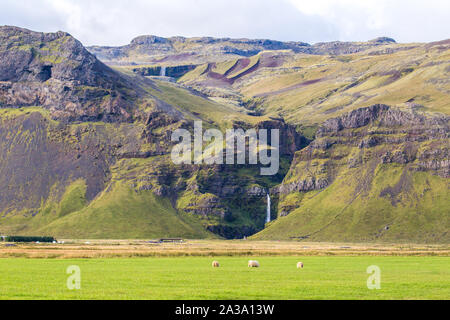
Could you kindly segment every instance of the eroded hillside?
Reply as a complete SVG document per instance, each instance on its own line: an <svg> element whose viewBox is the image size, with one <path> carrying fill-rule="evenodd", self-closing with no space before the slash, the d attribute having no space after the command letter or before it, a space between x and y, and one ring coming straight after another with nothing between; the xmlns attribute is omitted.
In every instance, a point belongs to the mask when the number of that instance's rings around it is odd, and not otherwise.
<svg viewBox="0 0 450 320"><path fill-rule="evenodd" d="M302 239L326 241L374 241L378 240L393 241L402 241L406 239L417 242L449 242L449 181L450 175L449 130L450 118L446 116L430 117L420 113L402 111L383 105L375 105L370 107L358 109L346 115L328 120L319 128L316 139L307 147L297 153L282 184L271 190L275 194L280 194L279 217L272 225L255 236L260 239Z"/></svg>
<svg viewBox="0 0 450 320"><path fill-rule="evenodd" d="M260 193L281 182L294 152L306 143L305 139L282 120L243 114L234 108L217 103L190 89L168 82L154 81L138 75L122 73L109 68L84 49L81 44L66 33L44 34L13 27L2 27L0 32L3 36L1 68L5 71L2 80L4 90L0 92L0 166L2 190L0 200L1 221L0 231L4 233L37 234L50 234L61 237L132 238L179 236L194 238L213 237L217 234L226 237L240 237L253 234L264 227L264 203L259 200ZM269 178L258 177L258 168L194 166L178 167L170 160L171 132L179 128L193 130L193 120L204 121L205 127L223 129L235 126L258 129L275 127L282 129L284 135L293 141L281 143L281 154L284 160L280 174ZM249 194L247 207L240 209L238 191ZM226 184L232 188L229 197L222 197ZM38 75L44 70L51 70L44 79ZM16 55L23 52L25 56L19 59ZM52 48L51 55L46 48Z"/></svg>
<svg viewBox="0 0 450 320"><path fill-rule="evenodd" d="M68 33L44 34L14 27L0 27L0 232L10 234L41 234L73 238L137 238L174 237L201 238L209 237L279 239L334 241L394 241L449 242L449 106L450 50L448 41L426 44L398 44L386 37L359 43L336 42L316 44L240 39L137 37L130 45L122 47L90 47L88 51ZM216 128L224 132L227 128L280 129L280 169L275 176L261 176L257 165L175 165L170 158L172 131L182 128L192 132L194 120L202 120L205 129ZM265 226L266 194L271 191L273 222Z"/></svg>

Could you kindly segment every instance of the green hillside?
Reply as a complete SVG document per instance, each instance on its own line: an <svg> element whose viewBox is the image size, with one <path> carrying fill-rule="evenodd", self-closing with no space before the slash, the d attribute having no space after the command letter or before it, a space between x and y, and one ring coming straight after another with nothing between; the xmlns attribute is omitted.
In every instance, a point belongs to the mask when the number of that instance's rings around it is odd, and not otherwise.
<svg viewBox="0 0 450 320"><path fill-rule="evenodd" d="M387 165L378 165L373 172L369 172L368 168L350 170L341 172L332 185L321 191L310 191L301 196L301 200L294 203L298 208L285 217L281 217L275 221L267 228L251 238L262 240L298 240L319 241L369 242L373 241L431 243L450 242L448 211L450 193L448 179L419 172L409 173L403 166ZM393 196L381 196L384 191L402 187L407 179L408 187L400 190ZM364 190L362 182L367 184Z"/></svg>
<svg viewBox="0 0 450 320"><path fill-rule="evenodd" d="M161 198L148 191L137 192L123 184L116 182L87 206L55 220L32 231L41 234L51 234L57 237L74 238L96 238L100 239L111 238L121 239L174 237L197 238L215 237L204 230L194 218L176 212L172 207L168 199Z"/></svg>
<svg viewBox="0 0 450 320"><path fill-rule="evenodd" d="M336 122L332 119L319 129L318 138L306 148L298 152L282 184L273 191L280 194L278 209L279 218L253 237L256 239L286 239L322 241L377 241L450 242L449 202L450 194L448 163L449 148L448 139L448 118L442 117L442 122L414 113L408 113L383 106L374 106L369 108L359 109L343 118L337 118L344 128L332 127ZM436 157L431 161L430 154ZM367 118L371 122L365 125Z"/></svg>
<svg viewBox="0 0 450 320"><path fill-rule="evenodd" d="M89 51L66 32L40 33L16 27L0 26L0 233L8 235L45 235L67 238L156 238L160 237L281 239L323 241L404 241L449 243L449 203L450 154L449 105L450 41L402 44L383 37L376 41L309 44L266 40L197 38L141 36L122 47L90 47ZM174 164L170 157L173 146L172 131L182 128L193 134L195 121L201 121L204 129L217 129L224 133L226 129L280 130L280 168L274 176L261 176L259 164ZM271 197L271 218L276 220L266 224L267 192ZM202 145L211 150L221 144L203 139ZM167 76L157 76L162 67L171 68Z"/></svg>

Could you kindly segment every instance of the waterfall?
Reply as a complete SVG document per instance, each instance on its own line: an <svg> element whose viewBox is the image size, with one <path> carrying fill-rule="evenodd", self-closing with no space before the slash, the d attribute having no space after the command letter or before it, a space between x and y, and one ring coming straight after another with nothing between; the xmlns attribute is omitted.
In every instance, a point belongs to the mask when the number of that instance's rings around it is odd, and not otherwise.
<svg viewBox="0 0 450 320"><path fill-rule="evenodd" d="M166 76L166 67L165 66L161 66L160 75L161 76Z"/></svg>
<svg viewBox="0 0 450 320"><path fill-rule="evenodd" d="M270 222L271 220L271 201L269 193L267 193L267 210L266 223Z"/></svg>

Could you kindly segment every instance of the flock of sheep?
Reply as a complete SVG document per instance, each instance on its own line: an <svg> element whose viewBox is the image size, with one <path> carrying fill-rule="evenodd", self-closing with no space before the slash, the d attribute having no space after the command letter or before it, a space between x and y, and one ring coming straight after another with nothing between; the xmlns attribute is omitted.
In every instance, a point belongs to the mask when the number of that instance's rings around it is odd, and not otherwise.
<svg viewBox="0 0 450 320"><path fill-rule="evenodd" d="M249 260L248 263L248 267L260 267L260 265L258 261L254 260ZM212 267L216 268L220 266L218 261L213 261L212 263ZM297 268L303 268L303 264L302 262L298 262L297 264Z"/></svg>

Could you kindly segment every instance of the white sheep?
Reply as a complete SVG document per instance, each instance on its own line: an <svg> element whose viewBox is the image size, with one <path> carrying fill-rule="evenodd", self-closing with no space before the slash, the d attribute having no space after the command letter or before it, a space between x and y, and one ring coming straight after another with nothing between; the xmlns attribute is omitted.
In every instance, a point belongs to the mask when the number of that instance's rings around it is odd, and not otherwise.
<svg viewBox="0 0 450 320"><path fill-rule="evenodd" d="M302 262L298 262L297 264L297 268L303 268L303 263Z"/></svg>
<svg viewBox="0 0 450 320"><path fill-rule="evenodd" d="M248 263L248 267L260 267L260 265L258 261L254 260L249 260Z"/></svg>
<svg viewBox="0 0 450 320"><path fill-rule="evenodd" d="M213 261L212 263L212 267L216 268L219 267L219 262L217 261Z"/></svg>

